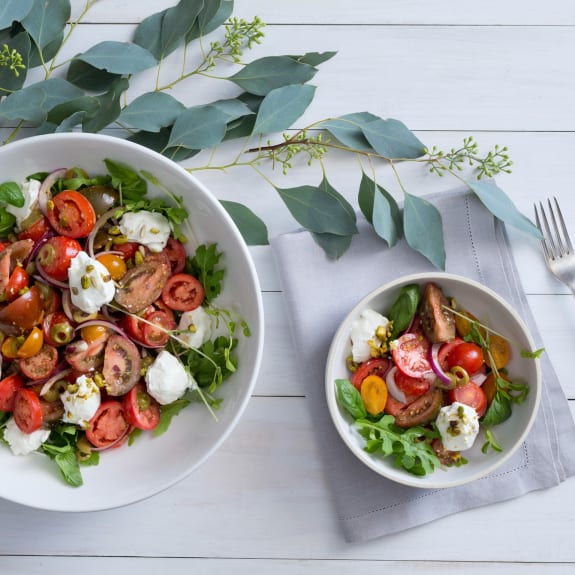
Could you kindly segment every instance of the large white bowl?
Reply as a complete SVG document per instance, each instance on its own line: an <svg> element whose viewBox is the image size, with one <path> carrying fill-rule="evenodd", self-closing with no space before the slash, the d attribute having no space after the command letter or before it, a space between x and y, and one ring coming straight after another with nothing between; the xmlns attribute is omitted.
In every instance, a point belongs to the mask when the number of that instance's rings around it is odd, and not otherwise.
<svg viewBox="0 0 575 575"><path fill-rule="evenodd" d="M249 252L234 223L215 197L204 186L177 164L146 148L118 138L91 134L70 133L34 137L15 142L0 148L1 181L19 181L33 173L63 167L82 167L91 175L107 173L103 160L109 158L128 165L134 169L148 171L176 195L182 196L190 214L191 225L199 242L216 242L225 255L226 276L224 289L217 302L238 311L251 328L251 338L240 337L238 348L239 369L220 388L219 393L224 399L215 421L203 405L197 404L188 407L174 418L168 431L157 439L143 433L133 445L103 452L98 466L82 468L84 486L77 488L66 486L55 464L44 455L13 456L7 447L0 448L0 497L25 505L48 510L67 511L94 511L122 506L154 495L186 477L210 457L232 431L246 407L255 383L260 364L263 344L263 311L259 282ZM154 192L153 186L149 186L151 196Z"/></svg>
<svg viewBox="0 0 575 575"><path fill-rule="evenodd" d="M403 277L380 287L360 301L346 317L335 334L328 357L326 371L326 395L331 417L340 436L355 456L372 470L389 479L402 484L423 488L442 488L460 485L474 481L494 471L515 453L526 437L534 421L540 401L541 379L539 360L520 358L520 350L535 350L534 343L522 319L506 301L493 291L478 283L462 277L445 273L423 273ZM346 359L350 354L350 336L352 324L362 311L369 308L385 314L395 300L401 288L409 284L425 285L428 281L433 281L443 288L445 294L456 299L459 305L473 314L483 323L512 341L512 355L508 368L509 375L529 383L530 391L525 403L513 406L513 414L507 421L494 427L493 432L504 451L496 452L491 449L485 455L480 451L485 439L481 431L472 449L462 453L469 463L459 467L440 469L421 478L394 466L392 458L379 457L364 450L365 441L354 428L352 419L338 403L334 383L336 379L349 379L350 375L346 365Z"/></svg>

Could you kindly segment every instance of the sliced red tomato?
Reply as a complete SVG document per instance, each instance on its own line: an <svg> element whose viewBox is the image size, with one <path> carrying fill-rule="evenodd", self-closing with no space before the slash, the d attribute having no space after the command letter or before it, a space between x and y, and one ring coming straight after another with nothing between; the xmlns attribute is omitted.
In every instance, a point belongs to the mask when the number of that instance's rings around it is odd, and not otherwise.
<svg viewBox="0 0 575 575"><path fill-rule="evenodd" d="M113 400L109 400L102 403L89 423L86 433L86 437L91 444L98 448L115 447L121 445L123 438L127 437L127 433L130 425L126 419L122 405L119 401Z"/></svg>
<svg viewBox="0 0 575 575"><path fill-rule="evenodd" d="M42 306L46 314L54 313L60 309L62 301L59 291L53 287L47 284L42 282L36 281L35 285L38 287L42 301Z"/></svg>
<svg viewBox="0 0 575 575"><path fill-rule="evenodd" d="M147 323L143 322L142 331L142 341L145 345L157 347L165 346L170 336L169 332L175 328L175 323L174 318L164 311L159 310L145 316L145 319ZM158 326L156 329L151 323Z"/></svg>
<svg viewBox="0 0 575 575"><path fill-rule="evenodd" d="M102 366L104 358L104 349L106 344L105 340L88 343L82 340L79 340L67 345L64 352L64 357L67 363L76 371L80 373L86 373L95 369L99 369Z"/></svg>
<svg viewBox="0 0 575 575"><path fill-rule="evenodd" d="M459 386L449 391L449 399L452 403L456 401L474 408L480 418L483 416L487 407L487 398L482 388L473 382L469 382L463 386Z"/></svg>
<svg viewBox="0 0 575 575"><path fill-rule="evenodd" d="M351 378L351 383L360 391L361 384L366 377L370 375L376 375L384 379L388 371L391 366L391 362L387 359L383 358L373 358L362 363L353 374Z"/></svg>
<svg viewBox="0 0 575 575"><path fill-rule="evenodd" d="M18 265L14 269L9 279L5 293L7 301L12 301L20 295L21 290L29 286L29 275L23 267Z"/></svg>
<svg viewBox="0 0 575 575"><path fill-rule="evenodd" d="M127 243L116 245L114 245L114 251L121 252L125 260L133 259L141 244L134 242L127 242Z"/></svg>
<svg viewBox="0 0 575 575"><path fill-rule="evenodd" d="M396 340L396 344L392 351L393 359L398 369L404 374L413 378L419 379L433 373L428 357L430 345L429 341L423 336L412 333L405 333Z"/></svg>
<svg viewBox="0 0 575 575"><path fill-rule="evenodd" d="M179 241L170 237L168 240L167 244L163 251L168 255L172 272L172 274L180 274L184 269L186 261L186 253L184 245Z"/></svg>
<svg viewBox="0 0 575 575"><path fill-rule="evenodd" d="M44 344L38 353L30 357L19 360L19 366L23 374L30 379L35 380L40 380L48 378L52 374L56 367L58 362L58 352L55 347L47 344Z"/></svg>
<svg viewBox="0 0 575 575"><path fill-rule="evenodd" d="M0 329L8 333L20 333L31 329L42 321L43 313L42 301L38 286L32 286L31 288L0 310Z"/></svg>
<svg viewBox="0 0 575 575"><path fill-rule="evenodd" d="M188 274L180 273L169 278L162 291L161 297L165 304L172 309L178 311L190 311L200 306L203 302L205 293L204 288L198 279Z"/></svg>
<svg viewBox="0 0 575 575"><path fill-rule="evenodd" d="M13 414L15 423L22 432L29 434L37 430L42 426L43 420L43 415L42 408L39 397L30 389L23 387L16 392L14 403Z"/></svg>
<svg viewBox="0 0 575 575"><path fill-rule="evenodd" d="M55 346L65 345L71 342L74 337L75 326L68 318L64 312L60 311L56 311L45 316L43 323L43 332L46 343Z"/></svg>
<svg viewBox="0 0 575 575"><path fill-rule="evenodd" d="M159 403L148 394L145 387L142 383L139 383L134 387L124 396L122 404L126 420L133 426L139 429L146 430L152 430L156 428L159 422L161 413Z"/></svg>
<svg viewBox="0 0 575 575"><path fill-rule="evenodd" d="M406 375L398 369L395 374L395 381L397 386L405 395L411 399L414 399L424 394L429 390L430 384L429 380L421 378L414 378Z"/></svg>
<svg viewBox="0 0 575 575"><path fill-rule="evenodd" d="M464 339L457 337L449 342L442 344L438 352L438 361L441 367L444 371L449 369L447 363L447 359L449 355L459 344L464 343Z"/></svg>
<svg viewBox="0 0 575 575"><path fill-rule="evenodd" d="M462 367L470 376L480 370L484 364L484 358L482 348L474 343L468 342L463 342L452 350L446 358L447 366L449 370L456 366Z"/></svg>
<svg viewBox="0 0 575 575"><path fill-rule="evenodd" d="M43 235L51 229L50 221L44 216L42 214L39 218L29 225L22 231L18 235L18 240L30 239L35 242L39 240Z"/></svg>
<svg viewBox="0 0 575 575"><path fill-rule="evenodd" d="M96 220L96 215L92 204L79 192L72 190L65 190L54 196L49 208L47 216L52 226L60 235L71 238L80 238L88 236L94 227Z"/></svg>
<svg viewBox="0 0 575 575"><path fill-rule="evenodd" d="M59 281L66 281L68 277L68 270L72 259L83 249L77 240L72 238L61 236L54 236L46 241L39 250L37 257L37 261L48 276Z"/></svg>
<svg viewBox="0 0 575 575"><path fill-rule="evenodd" d="M6 377L0 381L0 411L12 412L13 411L16 392L24 386L24 381L19 374L13 374Z"/></svg>

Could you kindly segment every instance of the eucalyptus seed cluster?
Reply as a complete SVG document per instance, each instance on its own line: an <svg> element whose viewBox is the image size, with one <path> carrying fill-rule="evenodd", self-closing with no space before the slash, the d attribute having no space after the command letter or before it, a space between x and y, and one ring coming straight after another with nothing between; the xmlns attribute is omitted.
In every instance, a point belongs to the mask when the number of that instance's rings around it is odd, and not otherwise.
<svg viewBox="0 0 575 575"><path fill-rule="evenodd" d="M23 62L22 55L15 49L10 50L9 46L7 44L3 44L2 48L0 51L0 66L8 68L17 78L20 75L19 70L21 69L25 69L26 67Z"/></svg>
<svg viewBox="0 0 575 575"><path fill-rule="evenodd" d="M268 146L258 159L267 159L272 161L274 165L277 164L281 165L283 174L287 174L288 170L293 167L291 162L293 158L302 154L307 156L307 166L311 165L314 160L321 160L328 151L326 145L330 140L324 140L321 131L313 138L308 137L308 130L302 130L294 135L283 133L284 142L273 146L268 141Z"/></svg>

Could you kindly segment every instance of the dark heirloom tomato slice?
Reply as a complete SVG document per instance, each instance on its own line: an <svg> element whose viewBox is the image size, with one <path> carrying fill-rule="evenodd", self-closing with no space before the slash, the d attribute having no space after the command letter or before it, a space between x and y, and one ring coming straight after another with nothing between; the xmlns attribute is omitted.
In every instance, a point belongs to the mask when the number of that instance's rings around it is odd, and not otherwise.
<svg viewBox="0 0 575 575"><path fill-rule="evenodd" d="M30 357L19 360L19 366L23 374L30 379L37 380L48 378L56 368L58 361L58 353L56 347L46 344L44 344L38 353Z"/></svg>
<svg viewBox="0 0 575 575"><path fill-rule="evenodd" d="M376 375L384 379L391 364L389 360L384 358L372 358L362 363L353 374L350 382L359 390L364 379L370 375Z"/></svg>
<svg viewBox="0 0 575 575"><path fill-rule="evenodd" d="M131 340L118 334L112 334L108 340L106 346L104 356L103 374L105 382L106 391L112 396L121 396L128 392L139 380L141 376L141 358L137 347Z"/></svg>
<svg viewBox="0 0 575 575"><path fill-rule="evenodd" d="M146 430L152 430L156 428L159 422L161 413L159 404L147 392L143 383L138 383L125 395L122 403L126 419L130 424L139 429Z"/></svg>
<svg viewBox="0 0 575 575"><path fill-rule="evenodd" d="M29 278L28 274L23 267L18 265L14 269L9 279L5 294L7 301L13 301L20 293L24 288L28 287L29 282Z"/></svg>
<svg viewBox="0 0 575 575"><path fill-rule="evenodd" d="M47 284L42 282L36 281L35 285L37 286L40 291L40 295L42 300L42 306L46 314L54 313L60 309L62 301L59 291L53 287Z"/></svg>
<svg viewBox="0 0 575 575"><path fill-rule="evenodd" d="M480 418L483 416L487 408L487 399L486 395L480 386L471 381L462 386L459 386L449 391L449 400L452 402L459 402L474 408Z"/></svg>
<svg viewBox="0 0 575 575"><path fill-rule="evenodd" d="M30 389L22 387L16 392L13 415L15 423L22 432L29 434L37 430L42 426L43 420L43 415L42 408L39 397Z"/></svg>
<svg viewBox="0 0 575 575"><path fill-rule="evenodd" d="M0 310L0 329L9 335L17 335L31 329L42 320L43 313L42 300L38 286L32 286L30 289Z"/></svg>
<svg viewBox="0 0 575 575"><path fill-rule="evenodd" d="M171 309L184 312L194 310L202 304L205 295L204 288L199 280L188 274L180 273L169 278L162 292L162 300Z"/></svg>
<svg viewBox="0 0 575 575"><path fill-rule="evenodd" d="M65 190L54 196L47 215L51 225L60 235L72 238L80 238L88 236L94 227L96 220L96 215L94 209L88 199L78 192L73 190Z"/></svg>
<svg viewBox="0 0 575 575"><path fill-rule="evenodd" d="M63 403L59 399L55 401L47 401L43 399L40 399L41 409L42 409L43 421L47 423L55 422L61 419L64 415L65 411Z"/></svg>
<svg viewBox="0 0 575 575"><path fill-rule="evenodd" d="M37 261L48 276L59 281L66 281L68 277L68 271L71 261L82 249L78 241L75 239L62 236L54 236L46 241L39 250L37 257Z"/></svg>
<svg viewBox="0 0 575 575"><path fill-rule="evenodd" d="M438 389L434 388L401 409L398 412L395 416L395 422L399 427L406 428L427 424L434 420L442 406L443 402L443 392Z"/></svg>
<svg viewBox="0 0 575 575"><path fill-rule="evenodd" d="M433 372L428 359L430 344L427 339L419 335L412 333L406 333L396 340L396 344L392 351L393 359L398 369L404 374L413 378L421 378Z"/></svg>
<svg viewBox="0 0 575 575"><path fill-rule="evenodd" d="M80 340L72 343L66 346L64 353L65 360L74 370L80 373L85 373L100 368L104 359L104 355L105 341L99 341L90 343Z"/></svg>
<svg viewBox="0 0 575 575"><path fill-rule="evenodd" d="M172 274L180 274L184 269L186 261L186 252L182 243L176 239L169 237L167 244L163 251L168 256L171 266Z"/></svg>
<svg viewBox="0 0 575 575"><path fill-rule="evenodd" d="M13 374L6 377L0 381L0 411L4 411L9 412L13 411L16 392L25 385L23 380L19 374Z"/></svg>
<svg viewBox="0 0 575 575"><path fill-rule="evenodd" d="M102 403L89 423L86 433L86 437L91 444L98 448L115 447L121 445L122 438L127 436L127 432L130 426L125 417L121 402L114 400L109 400Z"/></svg>

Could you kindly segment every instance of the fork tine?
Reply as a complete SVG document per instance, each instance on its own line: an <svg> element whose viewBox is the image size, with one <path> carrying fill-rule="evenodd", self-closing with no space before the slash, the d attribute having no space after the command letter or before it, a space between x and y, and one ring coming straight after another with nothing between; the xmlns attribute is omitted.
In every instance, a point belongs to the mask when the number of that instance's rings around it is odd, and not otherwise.
<svg viewBox="0 0 575 575"><path fill-rule="evenodd" d="M552 260L554 260L557 254L557 251L547 216L542 203L540 202L539 206L544 227L545 231L544 235L547 246L547 257Z"/></svg>
<svg viewBox="0 0 575 575"><path fill-rule="evenodd" d="M539 211L535 202L534 206L535 218L536 225L542 235L541 243L543 248L544 254L546 260L552 259L552 255L548 247L546 239L547 235L545 234L543 229L541 223L539 215ZM540 209L543 217L545 215L541 206Z"/></svg>
<svg viewBox="0 0 575 575"><path fill-rule="evenodd" d="M550 199L548 199L547 202L550 216L554 231L557 244L558 253L558 257L561 257L567 253L562 240L562 236L558 226L556 216Z"/></svg>
<svg viewBox="0 0 575 575"><path fill-rule="evenodd" d="M564 239L567 247L567 253L573 253L573 248L567 228L560 208L556 197L553 197L556 206L556 210L562 230Z"/></svg>

